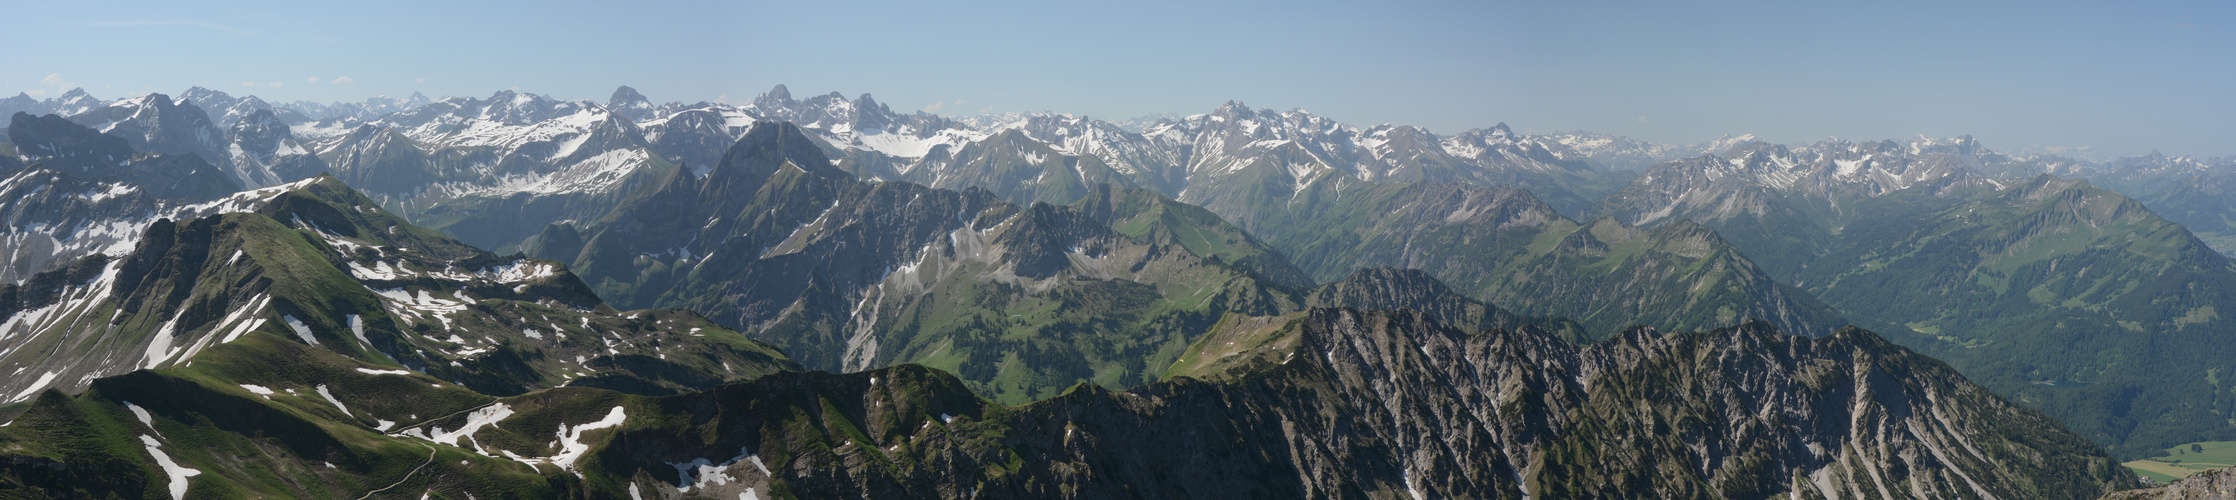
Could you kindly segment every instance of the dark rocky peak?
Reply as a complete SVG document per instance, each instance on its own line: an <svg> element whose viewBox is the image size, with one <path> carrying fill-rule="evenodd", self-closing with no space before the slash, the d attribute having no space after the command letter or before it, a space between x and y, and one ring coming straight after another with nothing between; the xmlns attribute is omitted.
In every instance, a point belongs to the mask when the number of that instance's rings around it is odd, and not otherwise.
<svg viewBox="0 0 2236 500"><path fill-rule="evenodd" d="M12 116L8 130L9 140L30 163L86 180L98 179L113 176L122 181L138 185L149 193L162 198L200 201L239 191L241 184L231 176L193 154L147 155L136 152L126 139L102 133L52 114L39 117L20 112Z"/></svg>
<svg viewBox="0 0 2236 500"><path fill-rule="evenodd" d="M258 109L241 118L232 128L232 135L244 150L261 153L273 151L281 141L292 137L290 127L270 109Z"/></svg>
<svg viewBox="0 0 2236 500"><path fill-rule="evenodd" d="M159 109L172 107L180 105L190 105L192 104L184 101L173 100L165 94L159 93L152 93L145 97L147 103Z"/></svg>
<svg viewBox="0 0 2236 500"><path fill-rule="evenodd" d="M753 103L759 107L768 108L783 108L790 107L795 101L785 85L779 84L770 90L756 97Z"/></svg>
<svg viewBox="0 0 2236 500"><path fill-rule="evenodd" d="M1621 230L1614 233L1619 236L1637 232L1619 223L1611 224L1613 217L1605 217L1594 222L1592 226L1583 230L1575 231L1566 236L1555 246L1554 250L1565 254L1592 257L1605 256L1609 251L1608 243L1599 236L1602 228L1611 226Z"/></svg>
<svg viewBox="0 0 2236 500"><path fill-rule="evenodd" d="M16 96L0 100L0 115L7 115L11 116L17 113L29 112L35 114L43 112L40 101L31 97L26 93L20 93Z"/></svg>
<svg viewBox="0 0 2236 500"><path fill-rule="evenodd" d="M1489 128L1484 130L1483 134L1488 140L1507 141L1519 140L1521 138L1515 134L1507 124L1500 122Z"/></svg>
<svg viewBox="0 0 2236 500"><path fill-rule="evenodd" d="M1689 258L1699 259L1719 254L1737 256L1732 247L1714 229L1688 219L1679 219L1654 227L1648 234L1657 250ZM1732 259L1739 265L1753 267L1743 259ZM1613 219L1602 219L1609 223L1621 224Z"/></svg>
<svg viewBox="0 0 2236 500"><path fill-rule="evenodd" d="M1228 117L1249 116L1255 114L1255 110L1243 102L1235 100L1229 100L1224 102L1211 113L1212 116L1221 116Z"/></svg>
<svg viewBox="0 0 2236 500"><path fill-rule="evenodd" d="M194 86L181 93L178 100L185 102L194 102L206 104L215 103L229 103L238 100L226 93L198 86Z"/></svg>
<svg viewBox="0 0 2236 500"><path fill-rule="evenodd" d="M707 188L731 195L745 197L757 191L769 178L785 168L797 168L818 177L833 179L852 179L851 175L835 167L808 133L790 122L762 121L754 124L749 131L728 149L717 166L706 174Z"/></svg>
<svg viewBox="0 0 2236 500"><path fill-rule="evenodd" d="M509 90L496 92L482 104L481 117L509 124L526 125L557 116L553 112L556 103L535 94L518 93Z"/></svg>
<svg viewBox="0 0 2236 500"><path fill-rule="evenodd" d="M251 95L242 97L238 101L241 105L252 110L259 109L269 110L276 109L267 102L256 96ZM276 110L275 113L284 112L288 110Z"/></svg>
<svg viewBox="0 0 2236 500"><path fill-rule="evenodd" d="M628 86L620 86L612 94L606 106L608 110L631 121L641 121L651 118L655 111L651 102L636 90Z"/></svg>
<svg viewBox="0 0 2236 500"><path fill-rule="evenodd" d="M87 111L100 106L103 101L92 96L82 88L73 88L48 103L51 108L47 111L65 116L69 116Z"/></svg>
<svg viewBox="0 0 2236 500"><path fill-rule="evenodd" d="M1349 288L1351 292L1370 292L1359 295L1377 300L1431 292L1445 293L1452 292L1446 285L1425 271L1414 269L1390 267L1375 267L1358 270L1343 280L1315 292L1313 296L1323 296L1340 288ZM1350 306L1370 310L1395 308Z"/></svg>
<svg viewBox="0 0 2236 500"><path fill-rule="evenodd" d="M623 107L629 104L636 103L649 103L649 100L635 89L629 86L624 85L619 87L610 95L608 103L613 107Z"/></svg>
<svg viewBox="0 0 2236 500"><path fill-rule="evenodd" d="M927 134L946 125L946 120L927 114L931 120L912 119L894 114L888 107L878 103L866 93L851 101L837 91L798 100L792 99L787 91L780 87L758 97L746 109L759 119L790 121L803 127L834 132L856 131L866 133L891 132L904 121L915 122L918 134Z"/></svg>
<svg viewBox="0 0 2236 500"><path fill-rule="evenodd" d="M390 129L379 125L368 123L360 124L353 128L346 135L347 139L342 142L350 142L361 141L372 137Z"/></svg>
<svg viewBox="0 0 2236 500"><path fill-rule="evenodd" d="M1519 326L1521 318L1499 308L1469 298L1422 270L1386 267L1360 269L1343 280L1316 288L1306 295L1305 306L1316 308L1350 308L1365 311L1411 311L1423 314L1430 320L1471 332L1492 328L1511 328Z"/></svg>
<svg viewBox="0 0 2236 500"><path fill-rule="evenodd" d="M12 116L8 130L9 140L23 156L34 162L46 160L53 164L74 164L78 162L101 162L112 164L132 158L133 150L125 139L104 134L53 114L37 116L19 112Z"/></svg>
<svg viewBox="0 0 2236 500"><path fill-rule="evenodd" d="M1108 250L1105 245L1116 234L1087 213L1072 208L1044 203L1035 203L1014 219L1013 225L994 241L1008 250L1007 259L1014 264L1015 275L1034 279L1047 279L1072 266L1068 253L1076 251L1090 258L1102 257Z"/></svg>
<svg viewBox="0 0 2236 500"><path fill-rule="evenodd" d="M868 93L864 93L851 104L854 114L852 125L853 129L859 131L881 131L889 129L893 125L894 117L890 109L877 102Z"/></svg>
<svg viewBox="0 0 2236 500"><path fill-rule="evenodd" d="M205 161L220 165L230 158L224 152L225 134L203 109L191 103L175 102L164 94L154 93L143 97L119 100L97 109L69 117L71 121L124 138L137 150L162 153L189 153L201 155Z"/></svg>

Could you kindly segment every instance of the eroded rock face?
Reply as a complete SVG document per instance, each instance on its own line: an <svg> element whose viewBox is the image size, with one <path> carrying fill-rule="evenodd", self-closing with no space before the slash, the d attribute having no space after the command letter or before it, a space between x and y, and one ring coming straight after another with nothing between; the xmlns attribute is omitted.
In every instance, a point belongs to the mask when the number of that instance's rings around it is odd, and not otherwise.
<svg viewBox="0 0 2236 500"><path fill-rule="evenodd" d="M745 449L752 459L695 471L697 479L721 475L726 495L777 488L804 497L872 497L903 492L936 498L1198 498L1231 496L1297 498L1619 498L1649 496L1699 498L2093 498L2129 483L2128 475L2096 447L2036 412L2002 401L1936 362L1854 329L1815 339L1780 334L1760 323L1687 335L1639 329L1585 348L1533 329L1466 334L1412 314L1316 309L1269 333L1207 338L1190 355L1219 359L1197 375L1120 393L1084 386L1057 398L1016 408L985 404L944 375L911 365L846 375L782 375L668 402L667 408L695 408L690 425L620 434L602 452L615 477L635 477L640 490L674 496L680 486L711 486L714 481L677 481L668 464Z"/></svg>

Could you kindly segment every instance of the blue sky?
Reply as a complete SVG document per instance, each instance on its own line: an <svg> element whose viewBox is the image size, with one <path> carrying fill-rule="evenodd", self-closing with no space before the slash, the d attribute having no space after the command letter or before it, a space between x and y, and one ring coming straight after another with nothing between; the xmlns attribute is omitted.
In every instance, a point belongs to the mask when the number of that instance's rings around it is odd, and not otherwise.
<svg viewBox="0 0 2236 500"><path fill-rule="evenodd" d="M274 100L358 100L375 95L483 96L508 88L566 98L605 99L616 85L631 85L656 101L745 100L781 82L795 93L869 93L897 110L937 108L943 114L1051 110L1108 118L1206 111L1229 99L1277 109L1302 108L1352 124L1402 123L1450 133L1500 122L1539 132L1584 128L1662 142L1694 142L1747 132L1778 142L1972 134L1997 150L2089 145L2093 154L2236 155L2236 3L1737 2L1678 5L1674 2L989 2L955 5L914 2L572 2L498 3L401 1L376 3L274 2L9 2L11 45L0 65L0 90L58 94L74 83L105 99L202 86Z"/></svg>

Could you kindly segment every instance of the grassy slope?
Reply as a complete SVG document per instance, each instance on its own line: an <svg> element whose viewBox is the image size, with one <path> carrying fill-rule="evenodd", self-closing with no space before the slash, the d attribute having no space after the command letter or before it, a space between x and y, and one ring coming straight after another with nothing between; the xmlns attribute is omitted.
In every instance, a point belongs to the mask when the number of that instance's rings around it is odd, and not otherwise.
<svg viewBox="0 0 2236 500"><path fill-rule="evenodd" d="M2236 267L2177 226L2148 212L2132 200L2073 181L2040 178L1962 205L1908 199L1916 193L1902 193L1872 201L1890 217L1858 221L1845 229L1839 249L1816 260L1807 281L1820 296L1855 316L1910 327L1890 331L1898 340L1953 363L1983 385L2048 412L2125 458L2137 458L2163 447L2192 441L2236 438L2236 428L2223 415L2236 409L2236 398L2225 396L2216 374L2236 372L2229 360L2236 348L2219 338L2232 325L2219 312L2236 309Z"/></svg>
<svg viewBox="0 0 2236 500"><path fill-rule="evenodd" d="M360 371L393 369L359 362L260 332L207 350L194 365L171 370L141 371L100 380L86 393L71 397L50 389L31 408L0 431L0 451L18 465L0 470L0 485L34 496L84 495L167 498L170 481L146 449L142 436L154 439L170 460L200 473L188 479L190 497L353 498L366 491L396 484L398 492L445 491L445 498L548 498L555 492L528 466L447 447L430 447L384 436L372 428L390 417L408 424L489 402L490 398L423 375L372 374ZM124 404L135 404L149 413L152 429L138 419ZM317 391L323 385L351 411L346 414ZM56 473L36 466L40 462L68 464L69 473ZM256 394L239 384L252 384L274 391L270 396Z"/></svg>
<svg viewBox="0 0 2236 500"><path fill-rule="evenodd" d="M1574 318L1596 336L1605 336L1635 323L1673 330L1731 325L1750 316L1770 319L1789 329L1822 334L1846 323L1837 313L1794 288L1772 281L1712 232L1694 224L1646 230L1627 228L1606 219L1584 223L1564 219L1524 193L1424 184L1350 184L1323 182L1278 201L1267 198L1245 204L1229 219L1241 221L1322 283L1343 277L1358 268L1385 266L1424 269L1467 295L1525 314Z"/></svg>
<svg viewBox="0 0 2236 500"><path fill-rule="evenodd" d="M2208 442L2187 443L2159 450L2161 454L2147 458L2129 461L2122 464L2139 473L2164 483L2173 481L2202 471L2236 467L2236 441L2212 441Z"/></svg>

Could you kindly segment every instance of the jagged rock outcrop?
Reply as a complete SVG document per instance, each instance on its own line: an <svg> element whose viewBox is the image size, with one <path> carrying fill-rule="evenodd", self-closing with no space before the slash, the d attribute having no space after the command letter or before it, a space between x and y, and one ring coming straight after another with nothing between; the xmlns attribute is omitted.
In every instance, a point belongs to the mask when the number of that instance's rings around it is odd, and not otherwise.
<svg viewBox="0 0 2236 500"><path fill-rule="evenodd" d="M2102 500L2221 500L2236 499L2236 469L2224 468L2194 474L2163 486L2151 488L2118 492L2104 496Z"/></svg>
<svg viewBox="0 0 2236 500"><path fill-rule="evenodd" d="M1638 328L1605 343L1582 347L1531 329L1464 333L1411 314L1319 309L1259 328L1216 333L1190 348L1191 369L1170 381L1119 393L1086 385L1049 400L1016 407L988 404L946 374L910 364L853 374L780 374L703 393L630 403L587 393L553 394L534 403L553 420L500 420L473 433L476 450L501 456L541 457L557 451L541 436L603 416L643 424L584 438L591 451L579 462L589 494L659 498L755 496L989 498L1522 498L1965 498L2094 498L2123 486L2129 475L2094 446L2040 414L2006 402L1958 377L1946 366L1856 329L1816 339L1779 334L1762 323L1683 335Z"/></svg>

